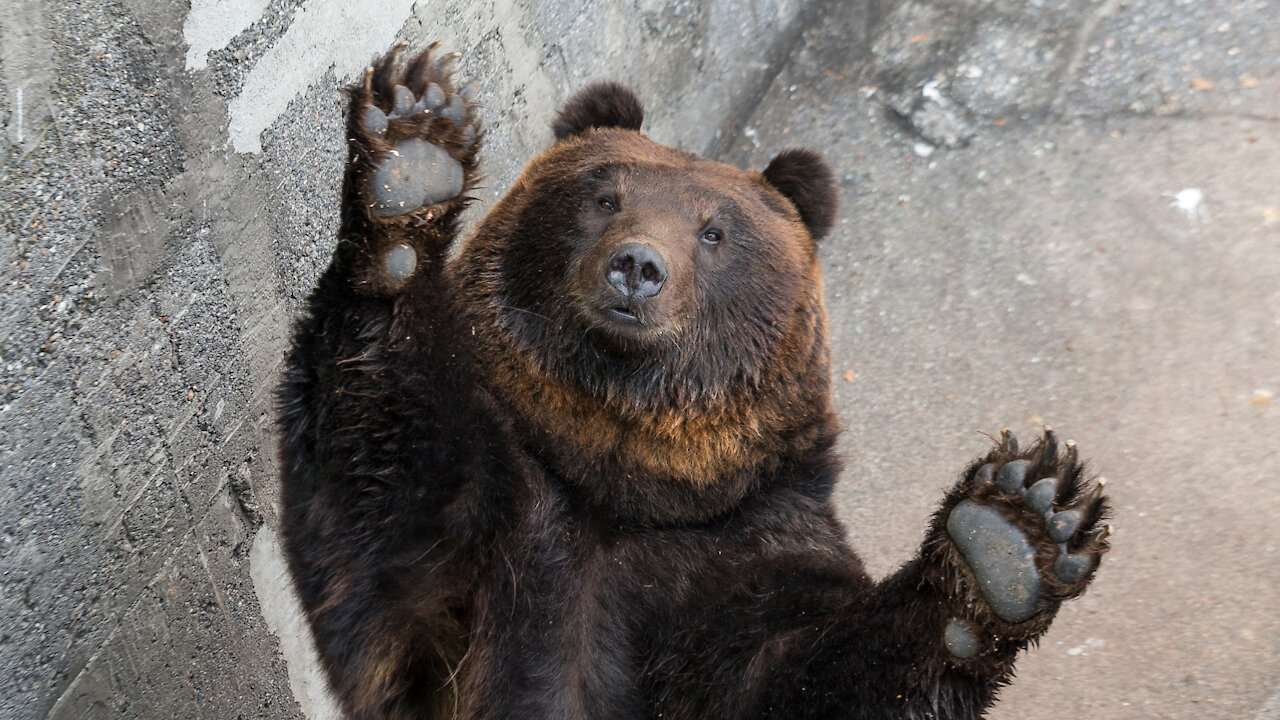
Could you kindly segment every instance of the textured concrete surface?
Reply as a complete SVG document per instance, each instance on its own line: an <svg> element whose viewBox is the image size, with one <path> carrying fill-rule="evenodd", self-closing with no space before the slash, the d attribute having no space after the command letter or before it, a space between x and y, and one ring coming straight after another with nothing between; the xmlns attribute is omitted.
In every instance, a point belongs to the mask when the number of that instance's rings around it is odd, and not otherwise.
<svg viewBox="0 0 1280 720"><path fill-rule="evenodd" d="M550 137L547 124L558 100L590 78L610 76L635 85L649 108L647 131L657 139L755 168L785 146L822 148L845 180L841 224L823 247L847 469L839 499L854 542L879 574L911 555L940 491L1002 424L1029 435L1045 422L1076 439L1106 477L1118 505L1115 547L1090 594L1066 609L991 716L1271 720L1280 716L1280 400L1280 76L1276 0L801 1L485 2L387 2L358 16L339 0L95 0L77 4L16 0L0 6L0 579L0 718L332 718L279 560L271 396L290 319L331 251L343 150L341 86L396 37L459 48L488 113L487 202Z"/></svg>

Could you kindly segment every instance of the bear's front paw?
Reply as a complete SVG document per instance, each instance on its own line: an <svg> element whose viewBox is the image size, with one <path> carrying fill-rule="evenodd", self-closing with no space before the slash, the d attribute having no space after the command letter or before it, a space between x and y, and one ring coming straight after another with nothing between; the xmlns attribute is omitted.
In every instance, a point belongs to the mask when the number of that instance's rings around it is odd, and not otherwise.
<svg viewBox="0 0 1280 720"><path fill-rule="evenodd" d="M352 142L363 165L359 182L369 214L374 220L395 220L417 224L439 217L456 201L460 201L473 170L480 132L465 90L454 90L449 67L459 53L436 54L436 43L404 66L398 61L406 43L400 43L377 64L367 69L362 85L352 89Z"/></svg>
<svg viewBox="0 0 1280 720"><path fill-rule="evenodd" d="M1101 480L1090 483L1083 474L1074 443L1067 441L1065 451L1060 454L1056 434L1047 428L1043 441L1020 454L1015 436L1005 429L1001 444L963 480L946 505L945 532L956 552L951 555L960 575L997 619L1009 625L1020 625L1052 611L1063 600L1080 593L1086 587L1108 545L1111 527L1101 525L1108 509ZM971 621L957 619L946 628L945 643L953 655L964 658L980 650L979 632Z"/></svg>

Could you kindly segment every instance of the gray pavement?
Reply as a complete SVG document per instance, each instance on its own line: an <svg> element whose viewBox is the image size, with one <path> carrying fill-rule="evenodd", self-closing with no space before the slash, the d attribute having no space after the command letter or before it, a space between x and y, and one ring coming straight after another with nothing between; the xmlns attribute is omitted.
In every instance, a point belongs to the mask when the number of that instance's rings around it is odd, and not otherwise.
<svg viewBox="0 0 1280 720"><path fill-rule="evenodd" d="M1002 424L1030 436L1045 422L1079 441L1117 500L1115 546L1089 595L1066 608L991 716L1275 720L1280 711L1280 225L1280 8L1274 0L1061 0L661 2L388 1L358 13L337 0L95 0L78 4L12 0L0 10L0 584L0 718L332 718L279 557L271 396L290 320L332 250L343 149L341 86L396 38L460 48L486 110L488 203L551 136L546 126L558 101L589 78L614 77L637 87L649 110L646 129L654 138L745 166L762 167L775 151L798 144L823 149L844 178L842 221L823 248L847 470L838 498L853 540L879 575L911 556L939 493Z"/></svg>

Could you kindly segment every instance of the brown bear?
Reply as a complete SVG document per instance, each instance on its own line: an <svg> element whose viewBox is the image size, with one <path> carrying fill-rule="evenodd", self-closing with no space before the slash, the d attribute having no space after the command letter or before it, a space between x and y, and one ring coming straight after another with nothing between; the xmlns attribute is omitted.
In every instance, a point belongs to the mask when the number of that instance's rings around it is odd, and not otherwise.
<svg viewBox="0 0 1280 720"><path fill-rule="evenodd" d="M1084 591L1108 545L1101 485L1088 479L1071 443L1061 448L1053 431L1026 450L1007 431L987 456L971 464L942 503L917 557L885 580L872 581L847 543L830 499L839 468L817 243L833 229L838 189L827 163L810 150L783 151L762 172L744 171L653 142L640 131L644 112L632 91L610 82L591 85L566 101L553 124L555 138L451 257L483 139L474 108L450 78L450 56L430 50L402 63L400 45L350 89L349 142L339 244L298 325L280 392L283 466L282 521L290 565L333 690L349 718L976 718L1011 675L1015 655L1046 631L1061 602Z"/></svg>

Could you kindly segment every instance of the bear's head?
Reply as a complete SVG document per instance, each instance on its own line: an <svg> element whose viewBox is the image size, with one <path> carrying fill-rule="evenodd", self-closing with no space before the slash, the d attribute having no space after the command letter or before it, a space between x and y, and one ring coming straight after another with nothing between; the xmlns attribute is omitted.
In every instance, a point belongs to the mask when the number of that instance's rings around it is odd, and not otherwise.
<svg viewBox="0 0 1280 720"><path fill-rule="evenodd" d="M623 515L648 520L697 518L731 505L786 457L815 454L835 437L835 421L829 405L829 372L816 243L832 228L838 195L832 171L816 152L792 149L777 156L763 172L746 171L653 142L640 132L643 108L631 90L613 83L595 83L565 102L552 126L557 142L533 161L464 247L455 269L491 389L529 431L531 444L559 473Z"/></svg>

